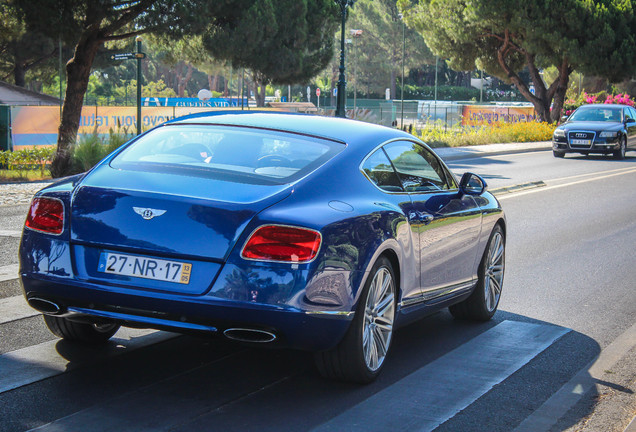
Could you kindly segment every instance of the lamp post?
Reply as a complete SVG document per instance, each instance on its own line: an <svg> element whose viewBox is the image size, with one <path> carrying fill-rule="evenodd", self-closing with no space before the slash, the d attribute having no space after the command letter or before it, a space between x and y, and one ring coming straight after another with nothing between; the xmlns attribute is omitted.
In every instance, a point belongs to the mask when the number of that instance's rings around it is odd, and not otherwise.
<svg viewBox="0 0 636 432"><path fill-rule="evenodd" d="M347 12L347 8L355 3L355 0L335 0L335 3L341 8L341 52L340 56L339 79L337 86L337 102L335 116L344 118L346 115L346 92L345 69L345 24Z"/></svg>
<svg viewBox="0 0 636 432"><path fill-rule="evenodd" d="M399 17L402 22L403 38L402 63L401 87L401 128L404 129L404 73L405 69L404 65L405 57L405 28L404 17L400 12Z"/></svg>
<svg viewBox="0 0 636 432"><path fill-rule="evenodd" d="M435 76L434 89L434 100L435 120L437 120L437 97L438 77L438 68L439 58L440 57L436 56Z"/></svg>
<svg viewBox="0 0 636 432"><path fill-rule="evenodd" d="M363 30L356 29L349 30L353 40L353 53L354 57L353 68L353 74L354 78L353 82L354 86L354 117L357 109L357 72L358 68L357 61L357 55L355 39L363 34Z"/></svg>
<svg viewBox="0 0 636 432"><path fill-rule="evenodd" d="M137 60L137 123L136 127L137 131L137 135L140 135L142 126L141 109L142 82L142 76L141 61L145 56L142 52L142 39L139 35L136 38L136 43L137 51L135 57Z"/></svg>

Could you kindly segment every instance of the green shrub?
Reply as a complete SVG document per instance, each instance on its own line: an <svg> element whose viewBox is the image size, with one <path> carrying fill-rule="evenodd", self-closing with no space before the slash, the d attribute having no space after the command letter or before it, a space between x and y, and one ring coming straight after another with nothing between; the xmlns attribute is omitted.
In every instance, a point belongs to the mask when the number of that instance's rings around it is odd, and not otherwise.
<svg viewBox="0 0 636 432"><path fill-rule="evenodd" d="M125 128L120 128L116 133L111 127L109 130L108 143L106 144L107 152L106 154L109 154L116 150L128 141L134 137L133 132L129 132L127 127L123 127Z"/></svg>
<svg viewBox="0 0 636 432"><path fill-rule="evenodd" d="M40 171L40 176L43 177L47 176L47 170L56 149L52 147L38 147L34 146L33 148L26 148L14 151L0 151L0 164L9 170L18 172L18 178L27 178L28 171Z"/></svg>
<svg viewBox="0 0 636 432"><path fill-rule="evenodd" d="M106 151L104 140L95 130L93 133L81 135L77 143L73 148L72 153L72 161L73 171L77 173L87 171L104 158Z"/></svg>
<svg viewBox="0 0 636 432"><path fill-rule="evenodd" d="M72 161L73 171L77 173L83 172L90 169L107 156L129 140L133 136L126 128L120 129L116 133L111 127L108 137L104 137L98 134L96 130L89 134L85 134L81 135L77 143L73 148L72 155Z"/></svg>

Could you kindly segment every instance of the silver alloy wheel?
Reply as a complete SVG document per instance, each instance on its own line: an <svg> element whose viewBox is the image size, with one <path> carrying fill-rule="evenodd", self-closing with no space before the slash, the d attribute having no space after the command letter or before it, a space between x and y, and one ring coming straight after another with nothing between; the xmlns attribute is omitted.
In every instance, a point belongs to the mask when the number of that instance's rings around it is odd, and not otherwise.
<svg viewBox="0 0 636 432"><path fill-rule="evenodd" d="M497 307L502 288L504 273L504 243L502 233L498 231L494 235L491 240L489 247L485 271L484 286L486 309L491 312Z"/></svg>
<svg viewBox="0 0 636 432"><path fill-rule="evenodd" d="M374 371L378 370L381 366L385 358L392 338L395 309L395 285L391 273L388 268L383 266L378 270L374 276L368 292L364 314L363 332L362 339L364 359L369 370Z"/></svg>

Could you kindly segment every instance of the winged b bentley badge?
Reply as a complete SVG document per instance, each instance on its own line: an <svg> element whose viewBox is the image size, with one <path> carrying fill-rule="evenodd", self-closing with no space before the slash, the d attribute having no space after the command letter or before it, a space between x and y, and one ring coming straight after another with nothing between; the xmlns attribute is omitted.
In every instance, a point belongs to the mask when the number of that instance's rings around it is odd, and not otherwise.
<svg viewBox="0 0 636 432"><path fill-rule="evenodd" d="M165 210L148 208L134 207L133 206L133 210L138 214L141 215L143 219L148 220L149 220L155 217L163 215L167 211Z"/></svg>

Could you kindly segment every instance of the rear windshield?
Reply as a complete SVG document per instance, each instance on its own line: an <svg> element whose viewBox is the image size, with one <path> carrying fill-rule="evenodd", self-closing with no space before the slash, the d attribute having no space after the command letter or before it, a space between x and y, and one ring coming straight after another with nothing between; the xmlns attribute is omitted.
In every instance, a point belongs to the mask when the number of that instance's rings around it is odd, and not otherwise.
<svg viewBox="0 0 636 432"><path fill-rule="evenodd" d="M344 144L291 133L243 127L208 125L168 125L156 129L141 137L118 155L110 162L113 168L128 170L164 172L233 181L262 184L284 184L302 177L324 163L344 148Z"/></svg>

